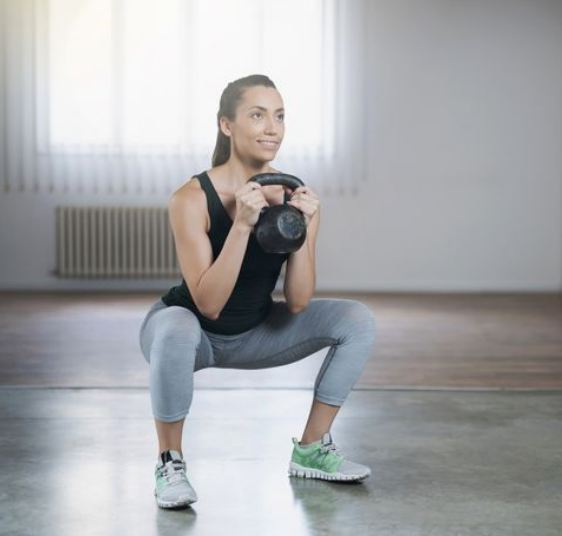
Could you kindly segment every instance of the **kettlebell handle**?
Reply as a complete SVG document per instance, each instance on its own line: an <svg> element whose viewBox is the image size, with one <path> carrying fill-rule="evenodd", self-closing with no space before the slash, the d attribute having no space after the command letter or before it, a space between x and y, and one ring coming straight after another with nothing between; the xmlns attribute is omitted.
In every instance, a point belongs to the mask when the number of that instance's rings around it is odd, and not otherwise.
<svg viewBox="0 0 562 536"><path fill-rule="evenodd" d="M301 186L305 186L304 182L296 176L283 173L261 173L250 178L248 182L254 181L263 186L280 184L288 187L294 190ZM287 195L285 192L284 202L286 205Z"/></svg>

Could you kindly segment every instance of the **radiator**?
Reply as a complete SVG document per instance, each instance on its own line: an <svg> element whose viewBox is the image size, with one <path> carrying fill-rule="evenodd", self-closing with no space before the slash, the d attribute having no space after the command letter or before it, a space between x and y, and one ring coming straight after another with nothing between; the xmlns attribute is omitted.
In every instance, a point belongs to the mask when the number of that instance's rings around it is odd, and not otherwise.
<svg viewBox="0 0 562 536"><path fill-rule="evenodd" d="M56 210L56 262L55 275L62 278L103 278L116 277L139 278L162 277L182 277L176 256L173 236L169 224L167 207L96 206L58 206Z"/></svg>

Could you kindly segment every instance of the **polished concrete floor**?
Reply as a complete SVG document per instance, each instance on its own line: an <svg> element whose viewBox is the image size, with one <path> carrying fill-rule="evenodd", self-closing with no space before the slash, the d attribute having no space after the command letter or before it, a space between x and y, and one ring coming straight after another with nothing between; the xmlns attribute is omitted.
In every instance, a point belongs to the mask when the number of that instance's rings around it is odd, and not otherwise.
<svg viewBox="0 0 562 536"><path fill-rule="evenodd" d="M153 495L156 449L147 391L140 389L29 389L0 387L2 441L0 445L2 518L0 534L21 535L220 535L419 535L560 536L562 524L562 393L405 391L352 391L332 427L333 439L350 459L370 465L374 474L362 483L348 484L299 479L286 475L292 436L300 434L310 400L309 392L294 390L198 390L185 424L183 448L189 477L200 498L189 508L172 512L157 508Z"/></svg>
<svg viewBox="0 0 562 536"><path fill-rule="evenodd" d="M451 297L371 296L361 299L375 309L380 334L374 357L337 416L331 431L335 442L349 459L371 466L372 476L361 483L349 484L291 478L287 473L293 436L300 437L310 408L312 382L325 355L324 350L289 366L253 371L206 369L196 373L193 403L184 427L183 446L188 475L200 499L186 510L169 511L158 508L153 496L157 443L147 386L147 366L135 345L136 330L153 295L145 298L25 297L0 298L0 535L24 535L232 535L559 536L562 532L562 417L562 344L560 296Z"/></svg>

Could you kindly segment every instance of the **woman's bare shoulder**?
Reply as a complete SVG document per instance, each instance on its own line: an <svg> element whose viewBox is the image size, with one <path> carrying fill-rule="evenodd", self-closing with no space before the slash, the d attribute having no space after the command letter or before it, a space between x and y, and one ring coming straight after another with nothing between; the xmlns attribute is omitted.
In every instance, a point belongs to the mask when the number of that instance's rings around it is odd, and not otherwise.
<svg viewBox="0 0 562 536"><path fill-rule="evenodd" d="M201 186L197 176L193 176L173 192L170 198L170 202L183 207L189 205L191 208L196 207L200 214L206 221L206 228L209 229L210 223L206 207L206 196L204 191Z"/></svg>
<svg viewBox="0 0 562 536"><path fill-rule="evenodd" d="M187 195L189 196L189 193L198 191L203 192L198 177L194 175L175 190L172 194L172 196L183 197ZM197 197L197 194L194 195Z"/></svg>

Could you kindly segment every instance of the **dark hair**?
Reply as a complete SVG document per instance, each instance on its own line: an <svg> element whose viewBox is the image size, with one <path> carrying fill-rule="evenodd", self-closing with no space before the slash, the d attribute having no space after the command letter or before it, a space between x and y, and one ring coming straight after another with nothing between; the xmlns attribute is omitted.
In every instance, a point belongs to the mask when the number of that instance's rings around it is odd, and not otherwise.
<svg viewBox="0 0 562 536"><path fill-rule="evenodd" d="M275 85L267 76L256 74L241 78L229 83L221 95L219 109L217 115L217 122L218 130L215 148L212 159L212 166L214 167L224 163L230 158L230 138L223 133L220 128L220 118L225 115L229 120L235 121L236 109L241 100L244 92L247 88L260 85L277 89Z"/></svg>

